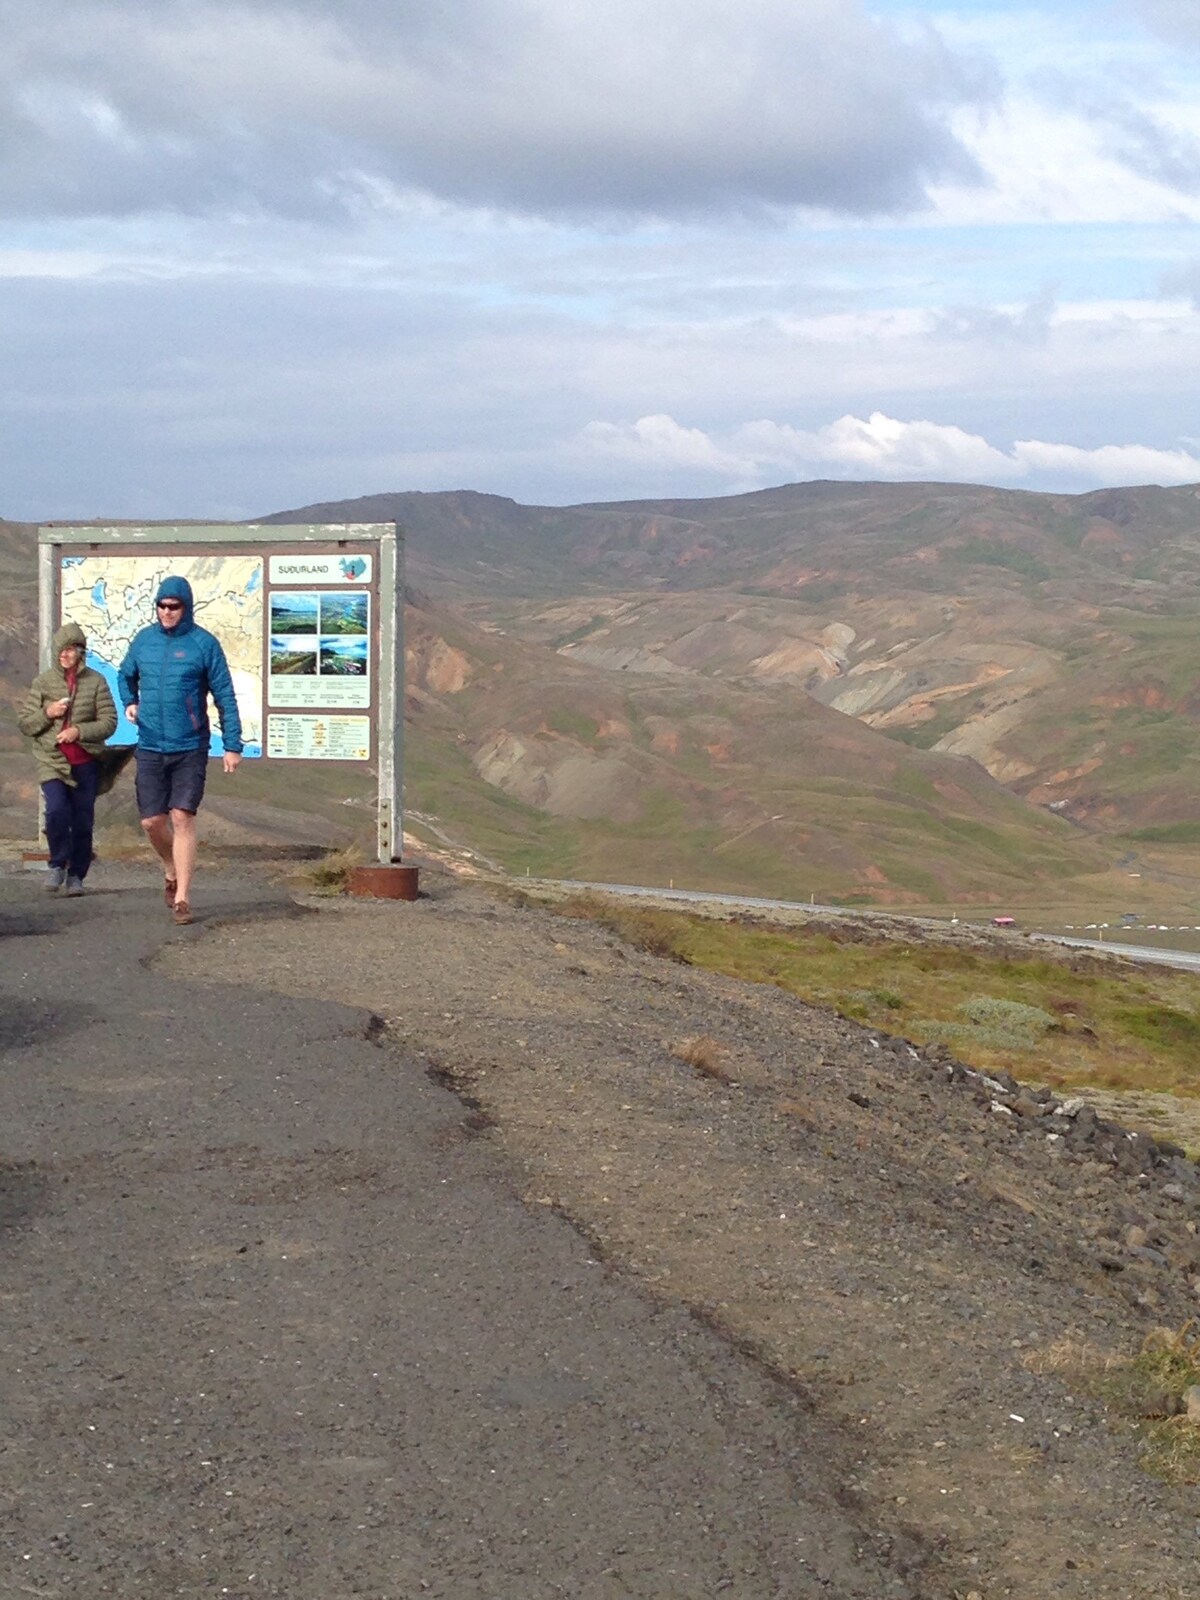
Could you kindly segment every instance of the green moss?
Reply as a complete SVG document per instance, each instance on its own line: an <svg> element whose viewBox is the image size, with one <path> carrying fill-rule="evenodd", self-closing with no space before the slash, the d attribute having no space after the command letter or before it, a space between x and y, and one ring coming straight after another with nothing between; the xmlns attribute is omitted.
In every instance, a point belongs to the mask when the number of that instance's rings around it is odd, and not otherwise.
<svg viewBox="0 0 1200 1600"><path fill-rule="evenodd" d="M1141 1040L1158 1050L1194 1054L1200 1046L1200 1022L1195 1015L1161 1005L1120 1008L1115 1015L1132 1036Z"/></svg>
<svg viewBox="0 0 1200 1600"><path fill-rule="evenodd" d="M567 707L559 706L545 713L543 719L546 728L550 731L575 740L590 747L599 736L599 724L592 717Z"/></svg>
<svg viewBox="0 0 1200 1600"><path fill-rule="evenodd" d="M1178 822L1169 824L1155 825L1131 831L1125 836L1132 840L1142 842L1192 844L1200 843L1200 822Z"/></svg>

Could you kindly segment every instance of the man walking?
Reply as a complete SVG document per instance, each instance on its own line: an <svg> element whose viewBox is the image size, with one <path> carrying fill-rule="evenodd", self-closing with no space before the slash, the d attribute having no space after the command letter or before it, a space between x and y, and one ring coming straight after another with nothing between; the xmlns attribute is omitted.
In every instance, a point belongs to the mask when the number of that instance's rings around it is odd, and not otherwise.
<svg viewBox="0 0 1200 1600"><path fill-rule="evenodd" d="M141 825L164 867L166 903L177 925L191 923L190 894L196 856L196 816L205 788L210 737L207 706L210 693L217 707L224 750L224 772L233 774L242 759L241 725L232 679L222 647L215 636L194 622L192 588L185 578L170 575L161 582L156 598L156 621L137 633L119 671L119 690L127 718L138 726L136 790Z"/></svg>

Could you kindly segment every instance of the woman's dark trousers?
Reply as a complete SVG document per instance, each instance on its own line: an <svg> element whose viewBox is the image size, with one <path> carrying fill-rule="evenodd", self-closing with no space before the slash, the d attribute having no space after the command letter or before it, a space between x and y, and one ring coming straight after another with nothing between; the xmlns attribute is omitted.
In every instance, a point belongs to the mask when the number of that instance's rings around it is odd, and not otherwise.
<svg viewBox="0 0 1200 1600"><path fill-rule="evenodd" d="M92 862L94 814L99 768L96 762L92 761L72 768L74 787L59 779L46 780L41 786L45 802L45 827L51 867L66 868L67 874L83 881Z"/></svg>

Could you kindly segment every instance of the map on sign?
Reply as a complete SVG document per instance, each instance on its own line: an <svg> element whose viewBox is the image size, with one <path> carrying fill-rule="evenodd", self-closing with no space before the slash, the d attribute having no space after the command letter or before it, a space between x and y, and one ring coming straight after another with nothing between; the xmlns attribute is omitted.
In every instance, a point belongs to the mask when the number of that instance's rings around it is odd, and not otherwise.
<svg viewBox="0 0 1200 1600"><path fill-rule="evenodd" d="M111 555L89 553L85 555L64 554L61 565L61 619L78 623L88 636L88 664L104 674L119 707L118 670L137 631L154 620L154 596L166 576L186 577L193 590L196 622L217 636L228 660L242 721L245 756L262 756L264 620L262 555L219 554ZM111 744L134 743L136 728L122 716ZM215 716L210 709L213 727L210 755L219 756L223 748Z"/></svg>

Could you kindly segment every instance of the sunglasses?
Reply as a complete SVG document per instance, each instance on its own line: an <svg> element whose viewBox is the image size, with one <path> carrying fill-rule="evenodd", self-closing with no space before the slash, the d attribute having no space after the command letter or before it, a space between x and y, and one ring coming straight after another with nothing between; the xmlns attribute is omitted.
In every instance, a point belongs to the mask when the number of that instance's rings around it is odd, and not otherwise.
<svg viewBox="0 0 1200 1600"><path fill-rule="evenodd" d="M156 602L157 608L163 610L173 612L178 611L182 611L184 607L182 602L169 600Z"/></svg>

